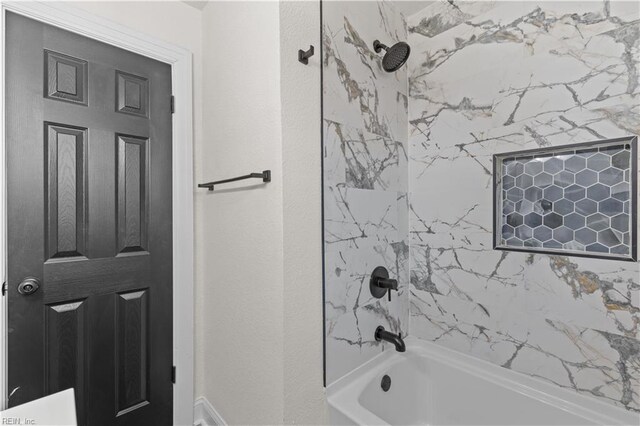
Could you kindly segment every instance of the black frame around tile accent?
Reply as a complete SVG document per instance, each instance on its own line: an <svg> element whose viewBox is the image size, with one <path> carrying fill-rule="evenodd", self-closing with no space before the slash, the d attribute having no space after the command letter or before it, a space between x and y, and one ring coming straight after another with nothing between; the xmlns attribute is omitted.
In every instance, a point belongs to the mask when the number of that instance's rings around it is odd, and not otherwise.
<svg viewBox="0 0 640 426"><path fill-rule="evenodd" d="M581 143L501 153L493 155L493 248L496 250L556 255L571 256L637 262L637 237L638 225L637 221L638 173L638 136L629 136L620 138L592 141ZM527 157L537 157L556 154L561 155L567 151L577 151L618 145L629 145L630 155L630 174L629 178L630 192L630 204L628 213L630 217L629 244L629 255L606 254L595 252L571 250L562 248L557 249L528 247L520 247L501 244L502 236L503 209L502 202L502 165L504 161L514 157L520 158Z"/></svg>

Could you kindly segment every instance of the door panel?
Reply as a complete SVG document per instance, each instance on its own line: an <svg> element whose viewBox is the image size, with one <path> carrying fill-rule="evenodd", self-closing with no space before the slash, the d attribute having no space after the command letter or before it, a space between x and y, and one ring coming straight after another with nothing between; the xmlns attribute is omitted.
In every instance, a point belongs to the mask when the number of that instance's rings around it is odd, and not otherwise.
<svg viewBox="0 0 640 426"><path fill-rule="evenodd" d="M118 198L118 244L119 252L142 251L146 250L147 244L148 222L147 214L148 206L148 139L121 135L117 135L118 143L118 184L117 188Z"/></svg>
<svg viewBox="0 0 640 426"><path fill-rule="evenodd" d="M58 125L51 123L45 123L46 147L47 158L45 159L47 198L45 206L46 210L47 226L47 259L74 256L84 256L85 250L86 196L85 192L87 177L87 129Z"/></svg>
<svg viewBox="0 0 640 426"><path fill-rule="evenodd" d="M117 111L123 113L137 115L143 117L147 117L148 105L149 100L148 93L148 80L143 77L137 76L120 71L117 71L117 86L118 94Z"/></svg>
<svg viewBox="0 0 640 426"><path fill-rule="evenodd" d="M45 81L45 97L58 100L87 105L87 83L88 65L86 61L56 52L45 50L45 66L46 70Z"/></svg>
<svg viewBox="0 0 640 426"><path fill-rule="evenodd" d="M116 312L117 336L116 346L117 368L118 412L121 413L141 404L149 403L147 390L148 384L148 334L147 323L148 311L147 290L141 290L133 292L123 293L119 295Z"/></svg>
<svg viewBox="0 0 640 426"><path fill-rule="evenodd" d="M70 387L75 387L79 424L170 424L172 420L172 268L170 67L157 61L8 12L6 30L7 171L9 328L9 371L10 407ZM34 277L42 281L39 290L29 295L19 294L16 288L25 277Z"/></svg>
<svg viewBox="0 0 640 426"><path fill-rule="evenodd" d="M86 351L85 343L86 305L84 300L52 304L46 306L46 334L45 347L47 364L46 369L46 394L51 394L74 387L77 405L78 418L84 418L84 411L86 391L85 387Z"/></svg>

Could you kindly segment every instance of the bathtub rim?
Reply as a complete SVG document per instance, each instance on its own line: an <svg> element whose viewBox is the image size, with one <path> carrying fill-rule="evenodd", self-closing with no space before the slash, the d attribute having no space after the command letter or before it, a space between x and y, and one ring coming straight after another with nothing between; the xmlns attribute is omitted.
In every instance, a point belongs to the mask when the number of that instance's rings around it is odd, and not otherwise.
<svg viewBox="0 0 640 426"><path fill-rule="evenodd" d="M424 340L410 336L405 339L407 352L399 353L388 347L381 353L327 386L327 400L331 410L336 410L356 423L365 421L365 424L389 424L361 405L359 401L360 395L371 380L394 364L407 357L415 354L439 361L457 369L569 413L594 423L604 425L639 425L640 414L550 383L542 379L499 366L488 361Z"/></svg>

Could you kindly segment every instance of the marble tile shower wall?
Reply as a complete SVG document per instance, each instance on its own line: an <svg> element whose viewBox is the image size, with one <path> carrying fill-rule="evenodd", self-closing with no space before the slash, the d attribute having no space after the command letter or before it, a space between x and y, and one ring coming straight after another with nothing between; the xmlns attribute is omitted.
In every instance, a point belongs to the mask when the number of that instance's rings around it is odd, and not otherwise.
<svg viewBox="0 0 640 426"><path fill-rule="evenodd" d="M410 298L410 334L420 337L634 411L640 411L640 269L638 263L597 259L492 251L492 155L496 153L590 141L640 134L640 5L636 2L522 2L437 2L409 18L408 27L412 55L409 66Z"/></svg>
<svg viewBox="0 0 640 426"><path fill-rule="evenodd" d="M407 69L392 74L383 72L380 55L374 52L371 44L377 39L388 45L406 38L406 21L388 2L357 2L330 1L323 3L324 191L326 379L329 384L381 352L387 345L374 341L374 331L379 324L387 329L406 334L408 322L408 262L407 139ZM391 277L399 280L399 292L393 292L391 301L373 298L369 290L370 274L376 266L386 266Z"/></svg>

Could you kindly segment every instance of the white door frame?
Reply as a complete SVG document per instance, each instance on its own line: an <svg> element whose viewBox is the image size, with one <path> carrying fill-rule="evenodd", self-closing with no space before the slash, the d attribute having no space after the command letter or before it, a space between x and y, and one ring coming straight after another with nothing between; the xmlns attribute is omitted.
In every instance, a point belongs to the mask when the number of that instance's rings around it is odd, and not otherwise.
<svg viewBox="0 0 640 426"><path fill-rule="evenodd" d="M194 401L193 370L194 317L193 192L192 140L193 136L192 105L192 54L188 50L153 38L137 31L68 5L50 2L15 2L0 0L1 6L0 32L1 36L0 99L2 107L0 113L0 132L2 143L0 151L0 199L2 203L0 210L0 275L5 281L7 266L6 228L5 109L4 79L5 49L5 19L7 10L51 25L170 64L172 68L172 88L176 103L173 118L172 148L173 244L173 358L177 371L173 394L174 425L192 425ZM0 304L0 408L5 409L8 400L7 377L7 297L2 297Z"/></svg>

